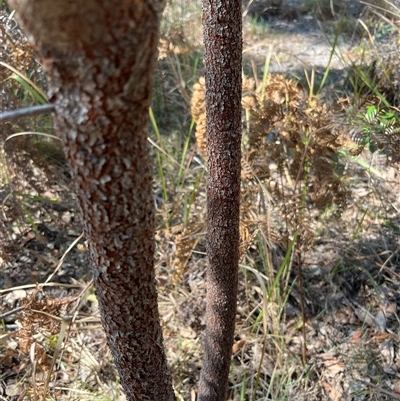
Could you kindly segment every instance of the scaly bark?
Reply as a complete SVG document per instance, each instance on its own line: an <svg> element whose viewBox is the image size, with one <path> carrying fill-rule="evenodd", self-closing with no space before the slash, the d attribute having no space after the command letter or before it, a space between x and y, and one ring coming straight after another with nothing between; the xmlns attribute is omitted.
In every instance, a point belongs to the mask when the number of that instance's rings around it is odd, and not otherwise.
<svg viewBox="0 0 400 401"><path fill-rule="evenodd" d="M49 96L56 109L55 122L61 136L73 177L74 188L83 216L103 325L128 400L173 400L174 396L165 356L158 311L154 272L154 213L149 154L147 143L147 124L157 50L159 20L164 3L160 0L71 0L67 1L41 0L11 0L11 4L16 8L23 26L41 55L49 86Z"/></svg>
<svg viewBox="0 0 400 401"><path fill-rule="evenodd" d="M203 25L205 49L206 83L207 145L208 167L207 199L208 217L207 252L209 260L207 274L207 323L205 339L205 352L199 386L198 401L225 401L234 333L237 296L239 241L239 219L241 148L241 101L242 23L241 0L203 0Z"/></svg>

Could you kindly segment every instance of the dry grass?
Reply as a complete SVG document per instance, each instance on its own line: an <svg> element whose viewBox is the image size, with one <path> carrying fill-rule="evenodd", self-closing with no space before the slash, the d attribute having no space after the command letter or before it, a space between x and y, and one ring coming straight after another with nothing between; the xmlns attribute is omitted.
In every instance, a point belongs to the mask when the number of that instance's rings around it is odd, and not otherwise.
<svg viewBox="0 0 400 401"><path fill-rule="evenodd" d="M274 36L273 23L267 31L248 15L245 20L245 48L258 48L257 53L247 52L243 96L243 135L241 232L242 244L238 306L229 393L231 400L399 400L399 354L398 283L400 275L400 216L397 114L391 130L377 130L385 113L399 106L395 95L398 87L396 71L383 53L378 57L374 98L367 98L369 75L360 67L347 67L342 73L353 78L349 87L327 69L328 79L311 67L302 83L290 76L267 74L269 58L273 64L276 51L265 44L265 35ZM69 177L57 141L32 135L17 137L6 142L2 157L3 182L0 193L2 201L2 274L0 278L0 312L3 324L0 329L0 398L12 400L124 400L101 327L83 239L74 245L82 230L76 204L68 188ZM154 99L151 137L155 179L154 194L157 207L156 266L163 328L175 389L184 400L193 399L201 365L206 271L205 228L204 94L199 5L189 1L172 2L165 13ZM13 19L9 20L3 4L2 22L10 41L2 43L7 61L43 88L43 76ZM1 83L7 109L33 104L36 97L11 78ZM54 132L47 116L5 125L4 136L23 131ZM377 109L373 119L368 119L371 103ZM379 151L370 152L374 140ZM279 41L286 36L278 31ZM375 42L366 36L370 47Z"/></svg>

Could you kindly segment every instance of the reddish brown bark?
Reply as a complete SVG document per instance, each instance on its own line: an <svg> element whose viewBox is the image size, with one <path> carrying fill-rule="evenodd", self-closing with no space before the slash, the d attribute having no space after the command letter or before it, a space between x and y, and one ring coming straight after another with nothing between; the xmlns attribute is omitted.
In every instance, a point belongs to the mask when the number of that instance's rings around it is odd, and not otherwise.
<svg viewBox="0 0 400 401"><path fill-rule="evenodd" d="M49 86L49 96L56 109L55 122L63 141L73 177L74 187L83 215L94 275L95 286L108 343L114 357L128 400L173 400L174 396L165 356L157 306L157 297L153 265L154 245L154 218L149 153L147 145L147 129L148 111L152 91L159 23L163 2L158 0L77 0L73 1L37 0L14 0L10 3L17 9L23 26L41 55Z"/></svg>
<svg viewBox="0 0 400 401"><path fill-rule="evenodd" d="M209 261L207 273L207 324L205 340L205 353L199 386L198 401L225 401L234 333L237 293L239 242L239 218L241 151L241 119L242 23L241 0L203 0L203 24L205 48L206 82L207 144L208 168L207 198L208 216L207 251Z"/></svg>

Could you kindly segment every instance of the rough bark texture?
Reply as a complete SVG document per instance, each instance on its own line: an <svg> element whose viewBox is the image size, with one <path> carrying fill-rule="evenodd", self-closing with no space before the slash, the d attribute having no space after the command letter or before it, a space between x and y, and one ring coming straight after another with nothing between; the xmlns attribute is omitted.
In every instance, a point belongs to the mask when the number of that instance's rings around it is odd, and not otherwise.
<svg viewBox="0 0 400 401"><path fill-rule="evenodd" d="M16 8L26 32L41 54L49 86L49 96L56 109L55 121L63 141L73 177L74 187L83 215L103 324L128 400L173 400L174 396L165 356L157 306L157 297L153 265L154 245L154 218L149 153L147 145L147 124L156 58L159 22L163 4L162 0L63 0L14 0L10 3Z"/></svg>
<svg viewBox="0 0 400 401"><path fill-rule="evenodd" d="M208 223L207 252L209 260L207 275L207 323L205 343L205 353L199 386L198 401L225 401L234 333L237 295L239 231L240 173L241 161L241 103L242 17L240 0L203 0L203 24L205 49L208 176L207 191Z"/></svg>

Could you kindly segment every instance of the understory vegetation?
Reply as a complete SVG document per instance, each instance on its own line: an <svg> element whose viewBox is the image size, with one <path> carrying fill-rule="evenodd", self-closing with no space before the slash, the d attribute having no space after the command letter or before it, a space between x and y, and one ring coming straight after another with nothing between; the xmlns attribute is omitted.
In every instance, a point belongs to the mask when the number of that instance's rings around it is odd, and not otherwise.
<svg viewBox="0 0 400 401"><path fill-rule="evenodd" d="M400 400L399 306L400 256L400 108L399 32L400 10L396 1L361 2L348 0L288 2L258 0L243 3L244 25L242 179L240 232L241 246L238 305L229 394L230 400ZM69 186L70 176L50 113L1 122L0 246L0 400L124 400L102 330L78 207ZM165 344L178 400L194 400L201 363L205 305L206 255L205 249L206 181L205 95L200 2L170 0L164 13L153 102L149 115L149 140L154 166L154 202L156 209L156 271ZM2 111L48 103L43 70L5 2L0 2L0 55Z"/></svg>

